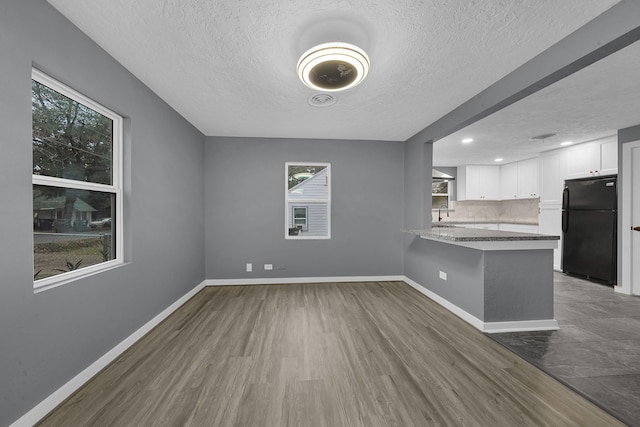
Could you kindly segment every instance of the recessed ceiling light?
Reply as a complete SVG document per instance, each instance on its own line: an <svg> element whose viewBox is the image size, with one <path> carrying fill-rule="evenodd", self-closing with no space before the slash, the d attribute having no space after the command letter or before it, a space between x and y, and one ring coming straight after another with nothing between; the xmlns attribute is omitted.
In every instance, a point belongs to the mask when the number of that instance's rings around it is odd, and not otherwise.
<svg viewBox="0 0 640 427"><path fill-rule="evenodd" d="M497 158L493 160L496 162L501 162L505 159L501 158Z"/></svg>
<svg viewBox="0 0 640 427"><path fill-rule="evenodd" d="M567 141L563 142L560 145L562 146L566 146L571 145L574 143L571 141Z"/></svg>
<svg viewBox="0 0 640 427"><path fill-rule="evenodd" d="M462 143L467 144L473 142L473 139L471 138L466 138L461 140Z"/></svg>
<svg viewBox="0 0 640 427"><path fill-rule="evenodd" d="M370 64L369 59L363 50L354 45L338 42L319 44L307 51L300 57L297 67L299 77L304 84L311 88L324 91L338 91L347 89L357 85L367 76Z"/></svg>

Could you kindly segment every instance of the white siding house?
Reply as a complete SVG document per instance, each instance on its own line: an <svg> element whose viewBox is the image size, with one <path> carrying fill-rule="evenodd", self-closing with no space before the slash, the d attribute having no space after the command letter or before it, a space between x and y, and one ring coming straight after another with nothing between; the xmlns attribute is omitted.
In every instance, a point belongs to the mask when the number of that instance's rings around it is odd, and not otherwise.
<svg viewBox="0 0 640 427"><path fill-rule="evenodd" d="M329 193L328 170L325 168L311 177L288 190L288 200L287 209L289 210L288 219L288 228L298 228L300 236L327 236L329 228Z"/></svg>

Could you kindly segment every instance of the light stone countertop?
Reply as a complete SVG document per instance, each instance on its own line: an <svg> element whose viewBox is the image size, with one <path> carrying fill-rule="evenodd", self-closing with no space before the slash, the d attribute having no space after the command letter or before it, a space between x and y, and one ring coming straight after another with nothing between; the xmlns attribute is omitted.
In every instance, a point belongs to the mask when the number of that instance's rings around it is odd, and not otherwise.
<svg viewBox="0 0 640 427"><path fill-rule="evenodd" d="M471 220L451 220L435 221L433 222L434 226L438 226L441 224L444 226L452 226L474 224L508 224L527 225L531 225L538 226L540 223L532 221L512 220L504 220L478 220L477 221Z"/></svg>
<svg viewBox="0 0 640 427"><path fill-rule="evenodd" d="M416 235L425 238L433 240L439 240L455 242L488 242L511 241L524 241L559 240L560 236L514 232L478 229L450 226L435 226L431 228L421 229L402 229L403 232Z"/></svg>

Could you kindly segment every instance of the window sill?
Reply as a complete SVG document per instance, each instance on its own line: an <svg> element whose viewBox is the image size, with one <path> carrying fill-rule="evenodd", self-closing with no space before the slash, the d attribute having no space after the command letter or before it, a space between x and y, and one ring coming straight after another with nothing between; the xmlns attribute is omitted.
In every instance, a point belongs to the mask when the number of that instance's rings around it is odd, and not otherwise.
<svg viewBox="0 0 640 427"><path fill-rule="evenodd" d="M34 294L35 294L86 278L94 275L100 273L115 269L125 265L130 264L119 260L113 260L96 265L61 274L48 278L41 279L34 282Z"/></svg>
<svg viewBox="0 0 640 427"><path fill-rule="evenodd" d="M329 240L332 238L329 236L306 236L302 235L294 236L285 235L285 239L288 240Z"/></svg>

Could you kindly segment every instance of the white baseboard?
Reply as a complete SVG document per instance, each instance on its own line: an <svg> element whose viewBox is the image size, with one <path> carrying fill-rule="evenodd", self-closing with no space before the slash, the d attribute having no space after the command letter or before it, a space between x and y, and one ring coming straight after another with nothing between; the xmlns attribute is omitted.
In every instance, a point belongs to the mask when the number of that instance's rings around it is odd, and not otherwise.
<svg viewBox="0 0 640 427"><path fill-rule="evenodd" d="M39 421L77 390L142 337L161 322L206 286L204 281L189 292L160 313L85 369L12 424L9 427L31 427Z"/></svg>
<svg viewBox="0 0 640 427"><path fill-rule="evenodd" d="M301 277L279 278L259 278L237 279L210 279L205 281L206 286L224 286L247 285L283 284L304 283L335 283L358 282L387 281L404 281L406 276L400 275L394 276L344 276L322 277Z"/></svg>
<svg viewBox="0 0 640 427"><path fill-rule="evenodd" d="M554 319L547 319L545 320L515 321L495 322L484 322L484 332L489 333L517 332L536 331L559 330L558 322Z"/></svg>
<svg viewBox="0 0 640 427"><path fill-rule="evenodd" d="M431 299L476 328L485 333L521 332L528 331L555 330L559 329L557 321L553 319L522 321L492 322L484 322L466 311L407 277L405 277L404 281L418 291Z"/></svg>

